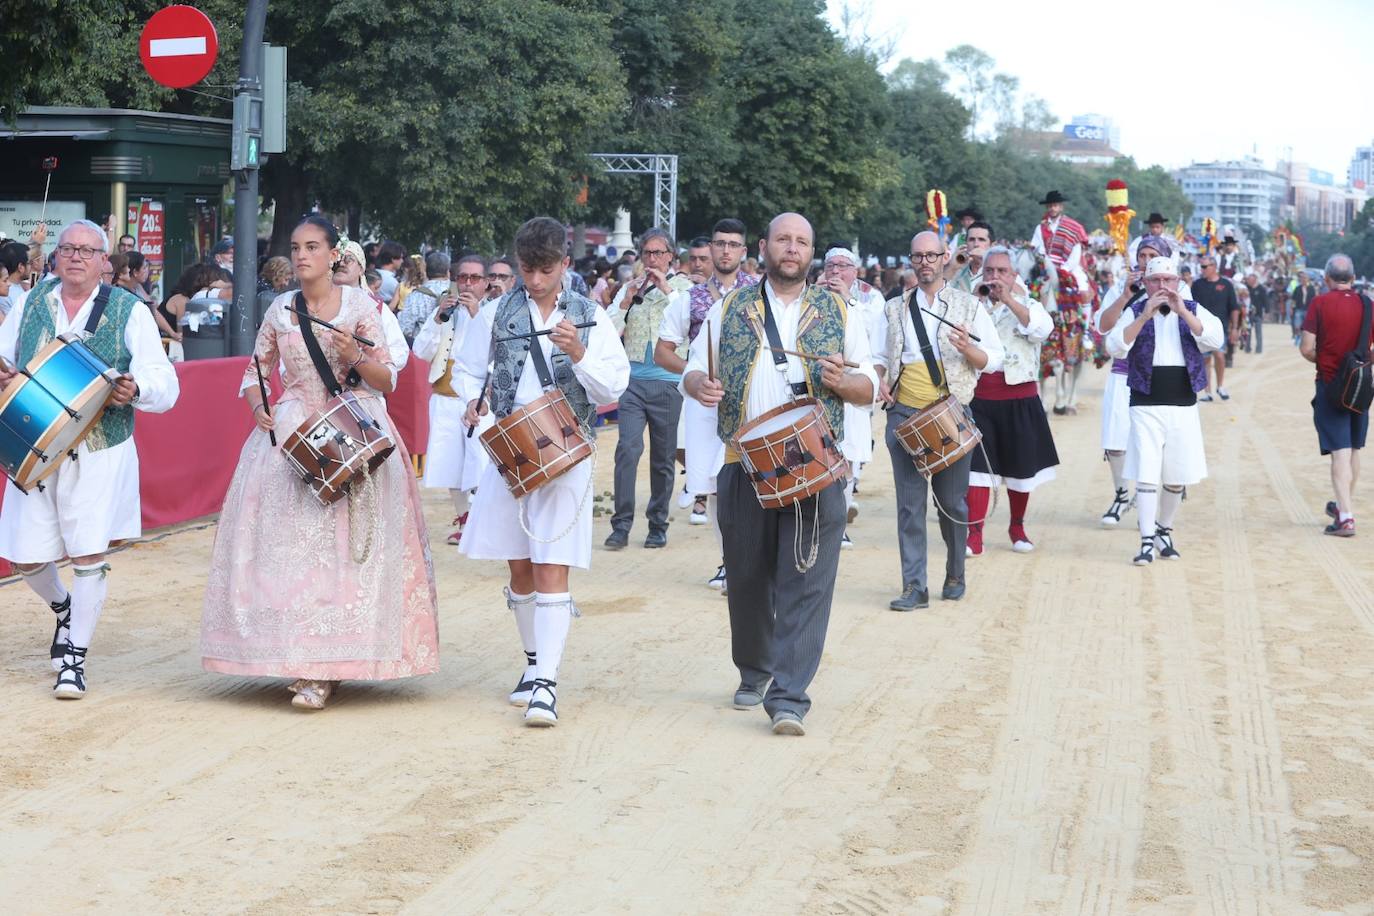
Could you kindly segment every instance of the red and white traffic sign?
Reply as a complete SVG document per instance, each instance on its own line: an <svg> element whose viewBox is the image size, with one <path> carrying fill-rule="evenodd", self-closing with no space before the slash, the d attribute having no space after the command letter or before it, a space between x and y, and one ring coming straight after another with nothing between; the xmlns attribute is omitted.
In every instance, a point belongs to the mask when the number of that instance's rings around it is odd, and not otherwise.
<svg viewBox="0 0 1374 916"><path fill-rule="evenodd" d="M212 22L203 12L193 6L175 5L160 10L149 19L142 32L140 42L140 55L144 68L156 83L173 88L184 88L203 80L214 66L218 50L217 34Z"/></svg>

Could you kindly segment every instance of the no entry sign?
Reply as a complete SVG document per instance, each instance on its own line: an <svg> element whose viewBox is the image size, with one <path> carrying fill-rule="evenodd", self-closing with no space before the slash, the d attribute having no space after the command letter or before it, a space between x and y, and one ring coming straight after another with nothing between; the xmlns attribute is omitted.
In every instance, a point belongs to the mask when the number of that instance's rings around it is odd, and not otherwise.
<svg viewBox="0 0 1374 916"><path fill-rule="evenodd" d="M210 19L200 10L191 6L177 5L161 9L149 19L142 32L140 42L140 56L145 69L154 81L170 88L182 88L195 84L206 77L215 64L218 48L216 31Z"/></svg>

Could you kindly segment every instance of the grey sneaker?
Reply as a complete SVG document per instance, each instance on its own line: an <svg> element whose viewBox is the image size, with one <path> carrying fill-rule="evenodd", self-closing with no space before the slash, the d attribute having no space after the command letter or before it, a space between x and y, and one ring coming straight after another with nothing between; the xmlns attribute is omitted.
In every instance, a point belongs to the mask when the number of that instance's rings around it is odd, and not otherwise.
<svg viewBox="0 0 1374 916"><path fill-rule="evenodd" d="M734 693L733 704L736 709L747 710L761 705L763 701L763 692L762 688L741 684Z"/></svg>
<svg viewBox="0 0 1374 916"><path fill-rule="evenodd" d="M928 590L919 588L913 583L907 583L904 587L902 594L889 603L889 608L894 611L907 612L922 608L927 608L929 605Z"/></svg>
<svg viewBox="0 0 1374 916"><path fill-rule="evenodd" d="M772 716L772 731L774 735L797 736L805 736L805 730L802 720L796 713L788 710L781 710Z"/></svg>

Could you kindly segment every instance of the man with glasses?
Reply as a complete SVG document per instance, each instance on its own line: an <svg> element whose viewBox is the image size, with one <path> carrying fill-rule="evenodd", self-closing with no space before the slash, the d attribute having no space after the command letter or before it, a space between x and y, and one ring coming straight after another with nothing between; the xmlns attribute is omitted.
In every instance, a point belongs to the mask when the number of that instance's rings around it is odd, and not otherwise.
<svg viewBox="0 0 1374 916"><path fill-rule="evenodd" d="M838 295L849 305L852 321L859 321L866 335L875 327L884 307L883 295L866 282L858 279L859 262L855 253L845 247L833 247L825 253L822 284ZM845 490L847 524L852 524L859 513L856 498L858 479L863 465L871 461L873 456L872 405L845 404L845 433L840 447L850 466L850 477ZM842 550L854 545L846 529L841 541ZM875 350L875 342L870 335L870 349Z"/></svg>
<svg viewBox="0 0 1374 916"><path fill-rule="evenodd" d="M64 460L41 488L24 495L9 481L0 514L0 556L10 560L57 617L49 656L58 674L53 695L65 699L80 699L86 692L84 660L107 593L107 553L112 543L141 536L138 456L133 437L134 411L163 412L173 407L179 392L178 376L164 353L151 311L128 291L99 283L109 239L98 225L81 219L66 226L58 237L55 276L40 282L0 327L0 387L6 384L47 345L61 334L85 335L86 345L120 375L108 407L75 451L75 460ZM75 576L69 593L55 565L66 558L71 561Z"/></svg>
<svg viewBox="0 0 1374 916"><path fill-rule="evenodd" d="M712 306L736 289L757 284L757 279L740 268L747 251L745 225L737 219L727 218L715 223L709 243L713 272L709 279L693 286L684 294L675 295L665 310L654 351L655 362L666 371L681 374L686 370L688 348L695 346L703 323ZM711 523L720 548L720 532L716 512L717 475L724 462L725 446L717 434L717 410L704 406L694 398L687 398L682 405L687 491L695 497L690 520L692 524ZM722 590L727 587L723 557L716 573L708 579L708 586Z"/></svg>
<svg viewBox="0 0 1374 916"><path fill-rule="evenodd" d="M494 301L514 288L516 280L513 262L510 258L503 256L492 261L486 271L487 289L486 301Z"/></svg>
<svg viewBox="0 0 1374 916"><path fill-rule="evenodd" d="M486 260L479 255L471 254L460 258L453 272L453 283L457 291L456 299L444 294L417 335L412 348L416 357L430 363L428 378L432 391L429 406L429 435L424 464L424 487L449 489L455 508L454 529L446 542L457 547L467 521L471 491L476 487L488 458L478 438L468 438L465 421L466 403L455 386L454 365L467 333L490 334L490 325L479 320L479 310L487 310L483 297L488 282ZM493 422L489 413L484 419L484 428Z"/></svg>
<svg viewBox="0 0 1374 916"><path fill-rule="evenodd" d="M677 255L674 243L666 231L656 228L646 231L640 239L640 254L645 268L642 278L621 288L608 311L613 324L621 334L630 366L630 384L618 404L619 433L615 455L614 504L610 533L604 542L607 549L618 550L626 547L635 512L635 490L637 470L644 448L644 433L647 426L649 438L651 492L646 512L649 528L643 547L660 548L667 546L668 513L673 487L678 418L681 410L680 374L662 368L653 361L655 344L664 313L675 294L684 293L693 285L686 277L671 270Z"/></svg>
<svg viewBox="0 0 1374 916"><path fill-rule="evenodd" d="M947 285L942 272L950 256L937 233L922 231L911 240L911 263L916 272L917 286L910 294L889 300L874 335L883 341L882 357L877 368L880 398L889 406L886 439L894 470L903 591L888 604L892 610L905 612L928 606L926 513L928 492L934 495L947 554L942 598L956 601L966 593L964 572L968 518L966 501L972 455L967 455L926 480L896 437L896 427L920 410L950 396L966 407L972 400L980 373L1001 370L1004 351L995 325L976 297Z"/></svg>
<svg viewBox="0 0 1374 916"><path fill-rule="evenodd" d="M1196 399L1203 402L1213 402L1211 378L1214 372L1216 394L1223 402L1231 397L1224 387L1225 370L1229 364L1235 340L1238 336L1241 311L1234 287L1230 281L1219 274L1217 258L1210 254L1204 254L1200 259L1201 276L1191 284L1191 298L1213 315L1217 317L1226 333L1226 337L1206 361L1208 378L1207 391Z"/></svg>

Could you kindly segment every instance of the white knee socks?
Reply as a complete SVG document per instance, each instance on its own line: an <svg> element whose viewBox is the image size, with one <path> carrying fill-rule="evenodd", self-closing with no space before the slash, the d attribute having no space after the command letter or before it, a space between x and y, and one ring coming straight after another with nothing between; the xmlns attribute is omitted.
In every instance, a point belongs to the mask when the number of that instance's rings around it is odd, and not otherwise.
<svg viewBox="0 0 1374 916"><path fill-rule="evenodd" d="M1172 489L1166 486L1159 500L1158 525L1165 528L1172 528L1175 515L1181 503L1183 494L1182 488Z"/></svg>
<svg viewBox="0 0 1374 916"><path fill-rule="evenodd" d="M528 658L532 660L536 650L535 628L534 624L535 612L535 594L515 594L508 586L505 590L508 607L514 614L523 648Z"/></svg>
<svg viewBox="0 0 1374 916"><path fill-rule="evenodd" d="M56 564L49 562L29 571L21 571L25 581L34 592L44 601L49 604L59 604L67 598L68 592L61 580Z"/></svg>
<svg viewBox="0 0 1374 916"><path fill-rule="evenodd" d="M106 563L100 563L88 566L74 565L75 575L72 590L72 615L70 641L73 646L84 649L89 646L107 594L107 574L110 568Z"/></svg>
<svg viewBox="0 0 1374 916"><path fill-rule="evenodd" d="M1153 537L1154 534L1159 503L1157 491L1152 487L1143 487L1138 485L1136 491L1136 509L1140 533L1142 538Z"/></svg>
<svg viewBox="0 0 1374 916"><path fill-rule="evenodd" d="M1105 456L1110 468L1113 480L1114 489L1119 490L1126 488L1126 482L1124 478L1124 470L1125 452L1107 451Z"/></svg>
<svg viewBox="0 0 1374 916"><path fill-rule="evenodd" d="M550 593L536 592L534 606L534 623L535 643L537 647L536 678L557 682L559 668L573 614L573 606L569 592Z"/></svg>

